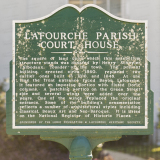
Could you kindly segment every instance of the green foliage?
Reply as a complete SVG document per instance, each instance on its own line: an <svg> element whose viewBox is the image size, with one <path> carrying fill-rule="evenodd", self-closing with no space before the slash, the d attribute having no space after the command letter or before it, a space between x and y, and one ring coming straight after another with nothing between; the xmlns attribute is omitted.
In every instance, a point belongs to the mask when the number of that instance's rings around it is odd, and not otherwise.
<svg viewBox="0 0 160 160"><path fill-rule="evenodd" d="M6 111L5 106L6 98L4 89L5 85L5 79L4 81L0 83L0 123L4 123L3 122L6 117Z"/></svg>
<svg viewBox="0 0 160 160"><path fill-rule="evenodd" d="M102 148L100 147L95 147L92 152L93 158L97 158L100 151L102 151Z"/></svg>
<svg viewBox="0 0 160 160"><path fill-rule="evenodd" d="M69 156L68 151L64 146L55 142L41 140L39 136L23 136L19 135L15 136L6 134L6 125L5 121L6 115L6 109L5 104L6 100L5 89L5 79L4 81L0 83L0 147L0 154L1 160L10 160L8 159L17 160L21 159L24 160L45 160L43 159L52 160L69 160Z"/></svg>

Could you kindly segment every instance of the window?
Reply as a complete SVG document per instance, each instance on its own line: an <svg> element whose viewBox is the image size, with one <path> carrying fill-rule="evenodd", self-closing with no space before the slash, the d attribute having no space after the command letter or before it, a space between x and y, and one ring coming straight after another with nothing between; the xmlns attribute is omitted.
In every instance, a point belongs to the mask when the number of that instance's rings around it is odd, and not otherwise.
<svg viewBox="0 0 160 160"><path fill-rule="evenodd" d="M87 4L95 4L105 9L111 13L117 16L121 16L121 0L69 0L70 5L71 4L78 5L76 6L81 7Z"/></svg>

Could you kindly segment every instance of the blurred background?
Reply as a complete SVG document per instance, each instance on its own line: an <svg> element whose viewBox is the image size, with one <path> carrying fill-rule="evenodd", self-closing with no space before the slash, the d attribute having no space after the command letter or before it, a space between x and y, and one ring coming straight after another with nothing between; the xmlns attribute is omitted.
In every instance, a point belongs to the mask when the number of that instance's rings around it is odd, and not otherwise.
<svg viewBox="0 0 160 160"><path fill-rule="evenodd" d="M5 103L5 93L9 88L9 63L12 59L12 20L22 20L33 19L41 17L46 15L50 13L59 7L66 4L72 4L76 5L80 7L87 4L96 4L111 13L119 17L135 20L148 20L148 59L151 63L151 88L154 93L154 134L149 136L123 136L123 138L118 141L114 142L108 142L94 149L94 156L96 157L98 152L103 148L126 153L152 160L160 160L160 62L159 64L160 56L160 0L153 0L155 1L147 0L44 0L7 0L3 1L1 0L0 3L0 71L0 160L20 160L33 160L37 159L39 160L44 159L51 160L49 159L60 160L68 160L68 150L60 144L54 142L44 141L40 140L39 136L12 136L6 135L5 126L5 111L6 107Z"/></svg>

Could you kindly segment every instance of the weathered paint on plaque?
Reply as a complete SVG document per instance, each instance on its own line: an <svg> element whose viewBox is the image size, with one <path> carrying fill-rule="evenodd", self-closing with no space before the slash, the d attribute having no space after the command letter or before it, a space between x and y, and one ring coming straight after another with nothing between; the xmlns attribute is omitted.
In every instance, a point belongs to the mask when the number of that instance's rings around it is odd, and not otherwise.
<svg viewBox="0 0 160 160"><path fill-rule="evenodd" d="M112 15L101 8L94 5L88 5L80 9L72 5L67 5L59 9L50 15L39 19L27 21L13 21L13 58L11 68L11 78L10 89L7 94L7 132L10 134L51 134L55 136L63 137L64 135L68 137L80 135L87 136L97 136L131 134L148 134L152 133L152 111L152 102L153 96L149 86L150 82L149 77L149 67L147 57L147 21L132 21L119 18Z"/></svg>

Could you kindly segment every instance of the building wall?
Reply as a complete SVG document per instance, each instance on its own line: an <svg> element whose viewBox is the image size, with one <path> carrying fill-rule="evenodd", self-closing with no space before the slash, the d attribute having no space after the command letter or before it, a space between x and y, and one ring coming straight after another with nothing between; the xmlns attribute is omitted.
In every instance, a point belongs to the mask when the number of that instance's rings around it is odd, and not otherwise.
<svg viewBox="0 0 160 160"><path fill-rule="evenodd" d="M121 4L123 9L122 16L125 18L139 20L148 20L148 59L151 63L151 88L154 93L154 104L158 103L160 103L159 99L160 95L160 1L158 0L151 1L149 0L122 0L122 4ZM158 116L158 111L156 106L154 105L154 127L156 128L158 120L159 120L157 114ZM153 136L154 142L155 140L155 136Z"/></svg>
<svg viewBox="0 0 160 160"><path fill-rule="evenodd" d="M68 1L68 0L42 0L7 0L3 1L1 0L0 3L0 22L1 20L0 27L0 81L1 83L4 78L8 78L9 76L9 61L13 60L12 59L12 20L24 20L38 18L46 15L50 13L56 9L57 8L69 2Z"/></svg>

